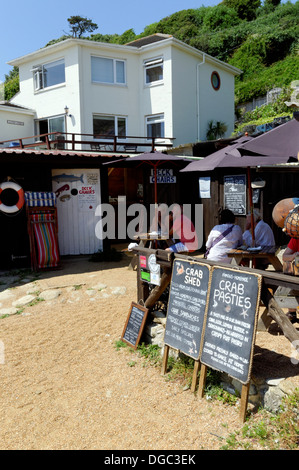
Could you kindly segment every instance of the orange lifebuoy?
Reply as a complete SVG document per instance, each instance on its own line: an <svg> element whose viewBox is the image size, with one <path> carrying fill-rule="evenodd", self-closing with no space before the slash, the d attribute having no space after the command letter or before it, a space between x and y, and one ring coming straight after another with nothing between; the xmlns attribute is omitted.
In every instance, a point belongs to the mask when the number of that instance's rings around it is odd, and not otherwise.
<svg viewBox="0 0 299 470"><path fill-rule="evenodd" d="M24 191L20 185L11 181L9 181L0 184L0 211L10 214L12 214L19 211L23 206L25 201L24 195ZM2 203L1 198L1 193L7 189L11 189L17 192L18 196L18 200L17 203L11 206L6 205Z"/></svg>

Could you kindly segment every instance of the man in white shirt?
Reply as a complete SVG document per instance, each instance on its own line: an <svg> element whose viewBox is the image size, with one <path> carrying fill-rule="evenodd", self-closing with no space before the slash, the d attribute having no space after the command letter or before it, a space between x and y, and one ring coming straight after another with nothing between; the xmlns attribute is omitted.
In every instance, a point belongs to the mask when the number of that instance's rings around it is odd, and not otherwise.
<svg viewBox="0 0 299 470"><path fill-rule="evenodd" d="M270 226L261 219L261 215L257 209L254 209L253 212L255 227L254 231L255 239L255 247L263 247L269 249L271 246L275 251L275 241L273 232ZM251 247L252 245L251 217L249 213L246 220L245 230L243 234L243 242L246 246Z"/></svg>
<svg viewBox="0 0 299 470"><path fill-rule="evenodd" d="M233 260L227 256L228 252L242 244L242 231L239 225L235 225L235 217L233 213L228 209L224 209L220 215L220 224L213 227L208 237L206 244L207 251L206 254L206 258L210 260L217 261L229 264Z"/></svg>

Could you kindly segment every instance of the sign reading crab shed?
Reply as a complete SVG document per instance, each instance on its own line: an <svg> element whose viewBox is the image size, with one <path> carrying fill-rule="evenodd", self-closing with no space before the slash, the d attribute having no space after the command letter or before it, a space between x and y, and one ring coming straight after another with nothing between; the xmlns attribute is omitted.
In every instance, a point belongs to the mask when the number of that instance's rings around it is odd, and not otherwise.
<svg viewBox="0 0 299 470"><path fill-rule="evenodd" d="M173 263L172 277L169 296L167 317L164 340L165 344L184 353L184 354L197 360L199 356L201 339L207 300L210 272L210 268L208 265L177 259Z"/></svg>
<svg viewBox="0 0 299 470"><path fill-rule="evenodd" d="M208 308L204 328L204 334L200 359L201 363L226 373L244 384L249 382L252 362L253 346L255 337L260 297L261 283L262 277L259 275L227 268L213 267Z"/></svg>

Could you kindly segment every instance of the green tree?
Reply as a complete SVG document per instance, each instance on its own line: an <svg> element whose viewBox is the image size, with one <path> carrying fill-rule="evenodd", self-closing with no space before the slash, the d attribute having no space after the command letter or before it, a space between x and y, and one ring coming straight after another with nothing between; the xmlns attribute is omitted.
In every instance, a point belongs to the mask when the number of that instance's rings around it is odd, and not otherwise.
<svg viewBox="0 0 299 470"><path fill-rule="evenodd" d="M257 11L260 7L261 5L261 1L259 0L224 0L223 3L227 6L236 10L238 17L244 20L250 21L256 18Z"/></svg>
<svg viewBox="0 0 299 470"><path fill-rule="evenodd" d="M214 121L212 120L208 122L208 126L206 136L207 140L215 140L218 138L222 138L227 130L227 126L224 122L216 121L214 124Z"/></svg>
<svg viewBox="0 0 299 470"><path fill-rule="evenodd" d="M264 6L269 5L275 7L277 7L281 2L281 0L264 0Z"/></svg>
<svg viewBox="0 0 299 470"><path fill-rule="evenodd" d="M5 75L4 90L4 98L7 102L8 101L19 91L19 71L18 67L14 66L12 70L7 74Z"/></svg>
<svg viewBox="0 0 299 470"><path fill-rule="evenodd" d="M98 29L98 25L97 24L92 22L92 20L76 15L78 16L72 16L67 19L69 23L71 33L72 33L73 37L77 37L79 38L86 32L92 32L97 29Z"/></svg>

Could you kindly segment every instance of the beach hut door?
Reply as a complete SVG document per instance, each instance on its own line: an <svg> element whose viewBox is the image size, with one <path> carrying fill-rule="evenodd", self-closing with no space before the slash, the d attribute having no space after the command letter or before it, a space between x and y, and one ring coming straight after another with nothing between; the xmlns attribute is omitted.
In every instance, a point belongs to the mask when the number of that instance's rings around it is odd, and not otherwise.
<svg viewBox="0 0 299 470"><path fill-rule="evenodd" d="M97 238L95 232L95 226L98 220L95 216L96 207L101 203L100 186L100 169L54 169L52 172L52 190L56 193L58 220L58 235L60 255L69 255L92 254L102 249L102 241Z"/></svg>

